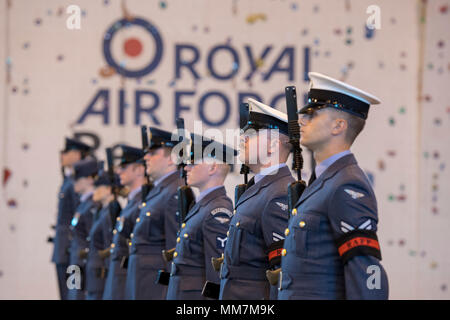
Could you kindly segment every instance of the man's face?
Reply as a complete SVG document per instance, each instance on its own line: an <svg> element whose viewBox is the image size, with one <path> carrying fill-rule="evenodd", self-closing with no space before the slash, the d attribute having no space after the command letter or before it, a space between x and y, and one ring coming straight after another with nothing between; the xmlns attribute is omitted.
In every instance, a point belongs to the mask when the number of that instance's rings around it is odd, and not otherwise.
<svg viewBox="0 0 450 320"><path fill-rule="evenodd" d="M248 129L244 133L240 135L239 156L240 161L246 165L253 164L258 164L258 155L260 142L261 138L260 136L260 132L253 129Z"/></svg>
<svg viewBox="0 0 450 320"><path fill-rule="evenodd" d="M65 167L67 166L71 166L75 163L81 160L81 152L77 150L69 150L69 151L61 153L61 165Z"/></svg>
<svg viewBox="0 0 450 320"><path fill-rule="evenodd" d="M171 157L169 153L163 148L151 149L144 157L145 162L146 160L147 173L152 179L156 180L164 174L161 173L165 172L171 163Z"/></svg>
<svg viewBox="0 0 450 320"><path fill-rule="evenodd" d="M249 129L240 136L240 148L239 157L240 161L247 165L258 164L266 164L269 160L269 150L271 147L271 143L276 140L276 134L267 129L255 131L254 129ZM279 150L272 148L271 152L276 152Z"/></svg>
<svg viewBox="0 0 450 320"><path fill-rule="evenodd" d="M323 108L325 109L316 110L309 114L300 114L298 122L300 126L300 144L304 146L313 151L318 150L329 142L332 136L332 131L334 119L331 116L331 112L327 108Z"/></svg>
<svg viewBox="0 0 450 320"><path fill-rule="evenodd" d="M98 202L100 202L104 200L112 194L111 191L111 187L106 185L100 185L95 188L93 196L93 201Z"/></svg>
<svg viewBox="0 0 450 320"><path fill-rule="evenodd" d="M198 187L205 184L209 179L209 172L212 164L205 163L203 162L204 163L193 164L189 164L185 166L185 170L187 174L186 176L188 185L195 186L193 187Z"/></svg>
<svg viewBox="0 0 450 320"><path fill-rule="evenodd" d="M131 164L122 165L118 168L117 172L119 175L120 179L120 183L125 186L131 186L137 178L139 174L138 169L139 165L135 163L131 163Z"/></svg>
<svg viewBox="0 0 450 320"><path fill-rule="evenodd" d="M88 188L90 186L93 184L93 181L91 177L80 177L82 178L78 178L74 183L74 189L76 193L83 194Z"/></svg>

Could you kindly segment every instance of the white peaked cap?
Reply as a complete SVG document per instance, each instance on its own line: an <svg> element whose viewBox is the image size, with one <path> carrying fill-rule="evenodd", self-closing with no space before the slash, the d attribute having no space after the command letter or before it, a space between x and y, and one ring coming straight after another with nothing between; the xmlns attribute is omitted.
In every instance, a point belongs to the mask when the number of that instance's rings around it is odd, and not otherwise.
<svg viewBox="0 0 450 320"><path fill-rule="evenodd" d="M264 104L252 98L248 98L249 110L251 112L255 112L264 114L278 119L284 122L288 123L288 119L287 114L284 113L270 106Z"/></svg>
<svg viewBox="0 0 450 320"><path fill-rule="evenodd" d="M341 93L347 95L363 102L370 105L379 104L380 100L375 96L362 90L350 85L343 82L317 72L309 72L308 75L310 79L310 89L318 89L332 91Z"/></svg>

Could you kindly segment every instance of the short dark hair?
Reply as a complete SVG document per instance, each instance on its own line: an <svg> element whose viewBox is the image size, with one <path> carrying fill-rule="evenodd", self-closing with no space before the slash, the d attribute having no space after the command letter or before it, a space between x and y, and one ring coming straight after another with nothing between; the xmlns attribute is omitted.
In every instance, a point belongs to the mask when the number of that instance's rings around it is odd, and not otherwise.
<svg viewBox="0 0 450 320"><path fill-rule="evenodd" d="M348 128L345 134L345 138L348 143L353 144L356 138L364 128L366 122L363 118L356 116L344 111L332 109L337 112L336 114L340 117L341 117L347 121Z"/></svg>

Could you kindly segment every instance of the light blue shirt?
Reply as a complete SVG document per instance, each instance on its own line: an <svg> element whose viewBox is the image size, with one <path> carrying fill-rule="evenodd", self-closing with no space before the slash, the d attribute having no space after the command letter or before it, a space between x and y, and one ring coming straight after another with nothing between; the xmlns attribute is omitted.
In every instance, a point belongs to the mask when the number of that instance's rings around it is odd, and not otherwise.
<svg viewBox="0 0 450 320"><path fill-rule="evenodd" d="M175 171L172 171L166 174L158 179L154 182L154 186L158 186L161 182L171 175L176 172L178 172L178 170L173 170Z"/></svg>
<svg viewBox="0 0 450 320"><path fill-rule="evenodd" d="M335 154L323 161L315 167L316 180L329 166L330 166L339 159L347 155L351 154L351 151L349 150L345 150L345 151Z"/></svg>
<svg viewBox="0 0 450 320"><path fill-rule="evenodd" d="M142 186L138 187L133 190L129 193L127 198L129 202L130 201L133 200L133 199L136 195L138 193L141 191L142 187L140 187Z"/></svg>
<svg viewBox="0 0 450 320"><path fill-rule="evenodd" d="M278 173L276 172L283 167L287 166L286 165L285 163L280 163L282 164L277 164L264 169L254 176L254 180L256 184L257 183L263 179L266 175L274 174Z"/></svg>
<svg viewBox="0 0 450 320"><path fill-rule="evenodd" d="M84 202L85 201L92 195L93 195L94 191L89 191L91 192L84 193L84 194L80 196L80 202Z"/></svg>
<svg viewBox="0 0 450 320"><path fill-rule="evenodd" d="M203 191L197 196L196 201L197 202L198 202L202 199L207 195L215 190L222 188L224 188L224 186L220 185L221 186L217 186L209 188Z"/></svg>

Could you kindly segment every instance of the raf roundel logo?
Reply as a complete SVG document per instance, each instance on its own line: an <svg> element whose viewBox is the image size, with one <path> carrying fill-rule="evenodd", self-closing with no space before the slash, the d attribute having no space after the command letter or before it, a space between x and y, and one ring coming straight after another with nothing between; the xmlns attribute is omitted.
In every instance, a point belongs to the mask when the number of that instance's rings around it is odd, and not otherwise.
<svg viewBox="0 0 450 320"><path fill-rule="evenodd" d="M161 36L157 28L148 21L141 18L135 18L132 20L122 19L115 22L105 33L103 44L103 52L106 61L113 73L116 73L129 78L140 78L152 72L159 64L161 60L163 52L163 44Z"/></svg>

